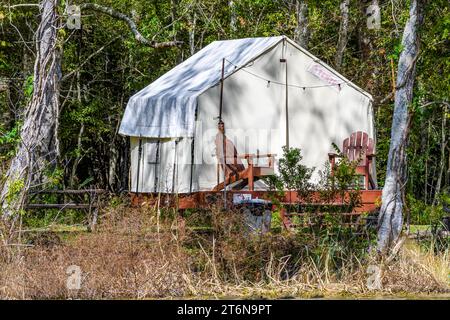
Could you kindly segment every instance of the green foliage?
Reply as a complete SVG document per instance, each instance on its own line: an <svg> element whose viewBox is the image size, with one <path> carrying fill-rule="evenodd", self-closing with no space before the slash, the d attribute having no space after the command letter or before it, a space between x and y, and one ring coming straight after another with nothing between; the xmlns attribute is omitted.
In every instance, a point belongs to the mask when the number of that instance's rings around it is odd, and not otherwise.
<svg viewBox="0 0 450 320"><path fill-rule="evenodd" d="M430 225L439 222L442 217L445 216L445 213L442 205L434 206L428 205L422 201L415 198L411 195L407 195L407 204L410 214L410 223L414 225Z"/></svg>
<svg viewBox="0 0 450 320"><path fill-rule="evenodd" d="M64 169L60 168L54 168L50 169L50 168L45 172L46 180L46 188L53 189L57 189L61 188L63 182L64 174Z"/></svg>
<svg viewBox="0 0 450 320"><path fill-rule="evenodd" d="M319 193L321 201L325 203L331 203L339 199L342 203L348 205L347 210L352 210L361 203L360 185L364 183L364 180L361 181L362 176L356 174L356 169L361 160L362 159L349 160L340 150L337 145L333 143L332 145L336 152L336 158L337 160L332 171L328 160L324 165L324 169L319 171Z"/></svg>
<svg viewBox="0 0 450 320"><path fill-rule="evenodd" d="M82 212L79 210L65 210L63 215L61 211L56 209L48 209L46 210L40 210L26 211L23 215L23 225L31 229L36 228L46 228L50 226L59 225L74 225L86 223L86 213Z"/></svg>
<svg viewBox="0 0 450 320"><path fill-rule="evenodd" d="M309 168L302 164L301 162L303 158L301 154L301 150L297 148L289 148L286 146L283 147L283 155L279 160L279 174L267 177L266 181L272 190L276 190L281 191L286 190L295 191L304 199L310 198L309 197L313 187L310 181L314 168Z"/></svg>
<svg viewBox="0 0 450 320"><path fill-rule="evenodd" d="M24 93L26 98L29 99L32 97L33 91L33 85L34 77L31 75L27 77L24 83Z"/></svg>
<svg viewBox="0 0 450 320"><path fill-rule="evenodd" d="M336 184L338 189L344 190L352 188L359 188L358 178L356 174L356 169L358 165L362 159L365 155L361 153L360 158L351 161L342 153L337 145L333 143L333 148L337 151L339 162L335 164L335 166L331 180Z"/></svg>
<svg viewBox="0 0 450 320"><path fill-rule="evenodd" d="M332 204L339 200L345 206L338 209L350 212L361 203L360 185L365 182L356 173L356 169L361 159L351 161L345 156L334 143L333 146L336 150L338 160L335 165L332 173L329 162L325 162L323 170L319 170L319 181L316 187L311 182L311 178L314 168L309 168L301 163L302 159L301 150L297 148L291 148L283 147L283 155L279 161L279 174L264 177L264 180L272 192L272 202L275 204L280 204L279 199L285 190L296 191L300 197L300 201L305 204L319 200L321 204ZM332 207L320 207L312 210L323 210L328 211L336 209ZM319 194L319 199L312 199L312 191L317 190ZM302 205L304 210L311 210L308 206Z"/></svg>
<svg viewBox="0 0 450 320"><path fill-rule="evenodd" d="M20 193L23 189L25 185L23 179L16 179L11 182L9 186L8 192L6 195L5 200L8 205L12 204L13 202L17 200Z"/></svg>
<svg viewBox="0 0 450 320"><path fill-rule="evenodd" d="M394 47L392 51L388 56L389 59L393 59L394 61L398 61L399 58L402 51L403 51L403 47L401 42L399 41Z"/></svg>
<svg viewBox="0 0 450 320"><path fill-rule="evenodd" d="M17 121L15 125L11 130L4 132L0 126L0 160L4 159L8 159L12 157L15 153L17 145L20 141L20 131L22 123Z"/></svg>

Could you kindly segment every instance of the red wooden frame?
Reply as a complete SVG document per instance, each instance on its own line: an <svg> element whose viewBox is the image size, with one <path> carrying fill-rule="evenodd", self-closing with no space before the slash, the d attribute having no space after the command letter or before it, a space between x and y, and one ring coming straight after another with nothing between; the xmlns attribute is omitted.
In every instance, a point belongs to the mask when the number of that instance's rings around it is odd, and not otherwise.
<svg viewBox="0 0 450 320"><path fill-rule="evenodd" d="M138 206L143 204L156 205L159 197L161 206L169 206L180 210L200 208L206 208L215 203L219 203L223 202L223 192L211 191L202 191L189 194L177 194L179 195L167 194L141 193L139 194L131 193L132 206ZM361 190L361 204L359 207L354 208L353 212L360 213L373 211L379 208L382 190ZM258 199L272 200L274 196L274 192L266 191L232 190L227 190L227 201L232 203L234 194L251 194L253 199ZM279 201L286 203L296 203L300 200L295 191L285 191ZM342 204L342 199L337 196L331 204ZM318 198L318 192L314 192L311 199ZM344 196L348 197L348 191Z"/></svg>

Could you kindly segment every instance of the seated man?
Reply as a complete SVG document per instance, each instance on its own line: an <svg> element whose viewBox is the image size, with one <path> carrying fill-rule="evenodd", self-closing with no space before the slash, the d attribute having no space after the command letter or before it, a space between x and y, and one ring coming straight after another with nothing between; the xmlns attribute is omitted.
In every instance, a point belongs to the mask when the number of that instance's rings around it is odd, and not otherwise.
<svg viewBox="0 0 450 320"><path fill-rule="evenodd" d="M227 138L225 134L225 129L224 122L220 120L218 124L218 132L215 139L216 151L216 155L222 168L225 172L225 177L227 178L231 176L232 174L238 176L239 172L246 170L241 160L237 156L237 150L232 141ZM224 150L225 152L225 158L224 155ZM224 163L224 158L225 160L225 166Z"/></svg>

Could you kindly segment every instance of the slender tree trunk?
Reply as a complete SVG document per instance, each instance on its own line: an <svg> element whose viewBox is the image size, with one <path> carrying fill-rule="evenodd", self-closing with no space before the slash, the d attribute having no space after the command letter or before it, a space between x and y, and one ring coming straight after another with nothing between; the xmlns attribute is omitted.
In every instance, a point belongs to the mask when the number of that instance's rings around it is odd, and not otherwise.
<svg viewBox="0 0 450 320"><path fill-rule="evenodd" d="M111 142L111 145L109 153L109 165L108 178L108 182L110 189L115 191L119 188L117 188L118 177L117 172L118 174L118 168L120 159L119 158L119 137L118 133L120 124L120 121L117 121L116 130L115 128L114 136Z"/></svg>
<svg viewBox="0 0 450 320"><path fill-rule="evenodd" d="M447 145L448 153L448 162L447 166L446 181L446 185L449 186L449 192L450 190L450 147L448 146Z"/></svg>
<svg viewBox="0 0 450 320"><path fill-rule="evenodd" d="M427 137L426 143L425 160L425 176L424 183L425 181L424 190L424 203L427 204L428 202L428 168L429 148L429 142L430 138L431 124L430 120L428 120Z"/></svg>
<svg viewBox="0 0 450 320"><path fill-rule="evenodd" d="M230 12L230 29L232 34L234 35L237 30L237 26L236 21L237 23L236 8L235 1L231 0L228 3L229 8Z"/></svg>
<svg viewBox="0 0 450 320"><path fill-rule="evenodd" d="M447 124L446 125L447 111L447 105L445 104L444 103L443 108L441 127L441 155L440 159L439 172L436 184L434 200L433 201L433 205L436 205L438 201L441 190L441 186L444 173L445 169L445 153L446 147L448 142L446 138Z"/></svg>
<svg viewBox="0 0 450 320"><path fill-rule="evenodd" d="M4 110L0 110L1 114L0 124L4 129L9 130L11 127L11 123L13 122L11 118L11 111L10 113L11 108L9 107L10 103L10 95L11 89L7 79L5 78L0 78L0 94L4 92L4 106L5 106Z"/></svg>
<svg viewBox="0 0 450 320"><path fill-rule="evenodd" d="M359 29L359 45L361 53L361 58L365 60L369 59L374 48L374 42L373 44L374 36L374 30L369 29L368 24L368 19L373 18L373 16L376 12L372 10L368 10L372 7L379 7L379 0L372 0L367 3L362 1L359 9L362 14L364 18L360 24Z"/></svg>
<svg viewBox="0 0 450 320"><path fill-rule="evenodd" d="M171 0L171 19L173 35L173 40L176 41L177 39L177 31L176 24L178 8L178 0Z"/></svg>
<svg viewBox="0 0 450 320"><path fill-rule="evenodd" d="M378 243L377 248L380 253L385 254L397 241L402 230L403 214L403 194L406 177L405 178L406 166L406 146L408 135L410 118L408 112L408 107L412 99L415 74L415 66L418 54L418 39L419 9L418 0L412 0L410 6L409 19L406 24L403 35L402 44L403 48L399 60L393 119L385 183L382 193L382 204L379 217Z"/></svg>
<svg viewBox="0 0 450 320"><path fill-rule="evenodd" d="M385 66L385 62L383 58L379 53L376 46L375 41L377 30L374 26L374 22L376 21L375 16L379 7L378 0L370 0L369 2L359 1L359 11L363 18L359 24L358 29L358 42L360 54L360 57L363 63L370 64L372 72L367 74L363 81L366 81L366 88L369 92L373 90L379 82L380 74ZM392 85L394 88L395 84L394 75L393 76ZM373 106L378 110L378 103ZM373 19L372 23L369 23L370 19ZM392 99L394 93L392 91Z"/></svg>
<svg viewBox="0 0 450 320"><path fill-rule="evenodd" d="M78 166L81 161L83 156L82 153L82 139L85 128L85 125L83 121L81 121L80 128L77 140L77 151L76 156L73 163L69 180L69 185L71 188L75 188L76 177L77 171ZM76 95L77 101L80 106L82 105L81 82L81 71L79 68L76 72ZM80 66L82 62L81 59L82 48L83 34L82 29L79 30L77 53L77 61Z"/></svg>
<svg viewBox="0 0 450 320"><path fill-rule="evenodd" d="M58 0L42 0L40 5L41 19L36 35L37 50L34 72L33 95L25 110L20 136L21 140L15 155L6 174L5 182L0 197L3 218L14 217L22 207L26 193L30 187L43 181L42 173L49 166L55 166L59 152L57 133L59 102L59 84L61 75L60 64L60 54L57 42L58 15L57 10Z"/></svg>
<svg viewBox="0 0 450 320"><path fill-rule="evenodd" d="M348 27L349 19L349 0L343 0L340 5L341 15L341 19L337 49L335 60L335 66L338 70L341 67L346 46L347 42Z"/></svg>
<svg viewBox="0 0 450 320"><path fill-rule="evenodd" d="M75 182L77 170L78 166L82 159L83 155L81 154L82 152L82 137L84 132L85 126L83 122L82 121L80 128L77 140L77 155L74 160L72 167L69 181L69 185L71 188L75 188Z"/></svg>
<svg viewBox="0 0 450 320"><path fill-rule="evenodd" d="M189 38L189 43L190 53L192 56L195 52L195 40L196 22L196 13L195 11L190 15L190 19Z"/></svg>
<svg viewBox="0 0 450 320"><path fill-rule="evenodd" d="M297 24L294 33L294 40L301 46L306 49L308 46L309 39L308 16L308 8L306 0L296 0L295 4Z"/></svg>

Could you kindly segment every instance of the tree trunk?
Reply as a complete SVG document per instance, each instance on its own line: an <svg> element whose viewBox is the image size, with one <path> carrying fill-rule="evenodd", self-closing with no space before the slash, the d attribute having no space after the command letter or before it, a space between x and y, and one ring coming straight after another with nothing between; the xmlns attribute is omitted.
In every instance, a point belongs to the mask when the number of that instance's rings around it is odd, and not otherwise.
<svg viewBox="0 0 450 320"><path fill-rule="evenodd" d="M74 189L76 184L77 170L78 166L81 161L83 157L82 152L82 137L85 129L85 125L82 121L81 124L77 140L77 156L76 156L72 165L71 172L69 180L69 186L73 189Z"/></svg>
<svg viewBox="0 0 450 320"><path fill-rule="evenodd" d="M10 105L11 97L11 90L8 79L6 78L1 78L0 76L0 94L4 93L4 109L0 110L1 119L0 120L0 126L4 128L2 129L10 130L12 126L11 125L13 122Z"/></svg>
<svg viewBox="0 0 450 320"><path fill-rule="evenodd" d="M176 43L177 39L177 29L176 22L178 14L177 15L178 9L178 0L171 0L171 20L173 36L173 39Z"/></svg>
<svg viewBox="0 0 450 320"><path fill-rule="evenodd" d="M429 151L430 139L431 123L430 120L428 120L427 137L426 143L425 164L425 169L424 188L424 203L428 205L428 170L429 172L428 167Z"/></svg>
<svg viewBox="0 0 450 320"><path fill-rule="evenodd" d="M6 174L5 181L0 197L3 218L15 217L22 207L26 193L30 187L43 181L42 176L44 169L50 166L55 166L59 152L57 133L59 98L59 83L61 75L60 64L60 54L57 42L57 35L58 21L57 8L58 0L42 0L40 5L41 19L36 35L37 51L34 72L33 95L25 110L20 136L21 140L15 155Z"/></svg>
<svg viewBox="0 0 450 320"><path fill-rule="evenodd" d="M301 46L306 49L308 46L309 37L308 22L308 8L307 4L305 0L297 0L295 4L296 6L296 16L297 24L294 33L294 40Z"/></svg>
<svg viewBox="0 0 450 320"><path fill-rule="evenodd" d="M229 8L230 12L230 26L231 34L234 35L234 34L237 30L237 28L236 21L237 23L236 10L235 1L231 0L228 3Z"/></svg>
<svg viewBox="0 0 450 320"><path fill-rule="evenodd" d="M442 181L445 169L445 153L446 147L448 142L446 138L447 124L446 125L447 111L447 104L443 104L443 109L441 127L441 155L440 159L439 172L436 184L434 200L433 201L433 206L436 205L439 199L440 194L441 190Z"/></svg>
<svg viewBox="0 0 450 320"><path fill-rule="evenodd" d="M119 120L118 122L111 142L111 145L109 155L109 163L108 180L108 184L111 190L116 191L118 190L117 186L118 178L118 173L120 157L119 151L119 137L118 133L120 124Z"/></svg>
<svg viewBox="0 0 450 320"><path fill-rule="evenodd" d="M385 65L384 59L381 59L380 52L376 46L375 40L377 36L377 29L372 26L376 25L369 23L370 19L376 20L377 8L379 8L378 0L371 0L367 2L363 1L359 2L359 11L363 17L358 27L358 42L360 57L363 63L370 64L372 71L371 73L367 73L363 81L365 81L367 86L364 88L370 92L375 89ZM395 82L394 75L392 75L392 86L395 87ZM377 112L378 110L379 104L375 104L374 107ZM394 97L394 89L391 96ZM386 101L392 99L387 97ZM392 71L394 70L392 64Z"/></svg>
<svg viewBox="0 0 450 320"><path fill-rule="evenodd" d="M361 54L361 58L365 60L369 59L374 48L373 39L374 41L374 31L369 29L368 24L368 19L371 19L376 12L375 12L369 8L374 7L379 7L379 0L372 0L367 3L363 2L360 3L360 7L359 9L364 19L360 20L362 21L359 26L359 45Z"/></svg>
<svg viewBox="0 0 450 320"><path fill-rule="evenodd" d="M347 42L347 38L349 18L349 0L343 0L341 3L340 7L341 13L341 19L337 49L335 60L335 65L337 69L340 69L341 65L342 65L343 57Z"/></svg>
<svg viewBox="0 0 450 320"><path fill-rule="evenodd" d="M196 22L196 13L195 11L190 15L189 38L189 43L190 53L192 56L195 52L195 40Z"/></svg>
<svg viewBox="0 0 450 320"><path fill-rule="evenodd" d="M405 26L402 41L402 51L399 60L393 119L385 183L382 193L382 205L380 211L379 220L378 241L377 248L379 253L384 254L396 243L402 230L403 210L403 194L406 177L405 178L406 166L406 144L408 136L409 126L409 120L408 107L412 99L415 74L415 67L418 54L418 35L419 11L418 0L412 0L410 7L409 18Z"/></svg>
<svg viewBox="0 0 450 320"><path fill-rule="evenodd" d="M448 162L447 166L446 181L445 183L448 187L449 185L449 192L450 190L450 147L448 146L447 145L448 153Z"/></svg>

